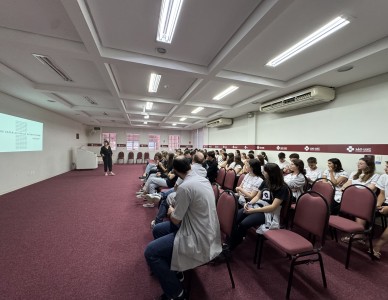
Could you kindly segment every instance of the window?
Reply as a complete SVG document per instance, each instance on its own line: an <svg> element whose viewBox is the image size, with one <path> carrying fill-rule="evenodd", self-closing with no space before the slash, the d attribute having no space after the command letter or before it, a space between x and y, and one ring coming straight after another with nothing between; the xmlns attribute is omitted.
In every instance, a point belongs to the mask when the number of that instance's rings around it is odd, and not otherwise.
<svg viewBox="0 0 388 300"><path fill-rule="evenodd" d="M104 142L105 140L109 141L111 149L114 150L116 150L116 133L102 133L102 138Z"/></svg>
<svg viewBox="0 0 388 300"><path fill-rule="evenodd" d="M150 151L151 150L158 151L160 147L160 135L149 135L149 141L148 146Z"/></svg>
<svg viewBox="0 0 388 300"><path fill-rule="evenodd" d="M169 150L172 151L176 149L180 148L180 136L178 135L169 135Z"/></svg>
<svg viewBox="0 0 388 300"><path fill-rule="evenodd" d="M127 140L126 147L127 145L127 150L139 150L139 139L140 135L138 134L127 134Z"/></svg>

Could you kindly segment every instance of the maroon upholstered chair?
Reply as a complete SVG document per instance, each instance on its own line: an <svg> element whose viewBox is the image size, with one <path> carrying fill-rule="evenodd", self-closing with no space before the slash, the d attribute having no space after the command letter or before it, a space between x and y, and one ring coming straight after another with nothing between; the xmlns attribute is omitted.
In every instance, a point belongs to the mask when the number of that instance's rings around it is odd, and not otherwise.
<svg viewBox="0 0 388 300"><path fill-rule="evenodd" d="M139 163L143 163L143 153L142 152L138 152L136 158L136 165L137 163L138 165L139 161L141 162Z"/></svg>
<svg viewBox="0 0 388 300"><path fill-rule="evenodd" d="M212 183L212 186L215 198L216 204L217 204L219 196L220 196L220 192L219 187L218 185L214 183L213 185Z"/></svg>
<svg viewBox="0 0 388 300"><path fill-rule="evenodd" d="M218 199L216 208L219 221L220 225L221 236L223 243L223 250L222 255L224 256L227 266L232 286L232 288L235 288L235 285L229 262L230 252L229 244L231 235L236 226L236 221L238 209L238 203L237 199L232 191L227 190L222 193L221 194Z"/></svg>
<svg viewBox="0 0 388 300"><path fill-rule="evenodd" d="M134 154L131 150L128 154L127 164L128 162L128 164L133 163L134 163Z"/></svg>
<svg viewBox="0 0 388 300"><path fill-rule="evenodd" d="M332 181L328 179L322 178L318 178L312 183L311 190L319 193L325 198L328 203L329 207L330 208L334 200L335 191L335 187Z"/></svg>
<svg viewBox="0 0 388 300"><path fill-rule="evenodd" d="M320 265L322 279L324 287L327 287L322 257L320 252L325 240L325 232L327 227L329 215L329 208L325 199L317 193L309 191L301 195L296 205L295 214L292 226L296 226L311 237L311 241L300 234L286 229L270 230L265 232L260 240L260 247L258 261L258 268L260 268L263 244L265 239L269 240L273 245L291 257L291 263L286 298L289 298L291 289L294 269L295 265L306 264L319 261Z"/></svg>
<svg viewBox="0 0 388 300"><path fill-rule="evenodd" d="M228 169L230 170L227 170L224 182L222 188L225 190L229 190L233 191L235 186L236 178L236 172L232 169Z"/></svg>
<svg viewBox="0 0 388 300"><path fill-rule="evenodd" d="M143 159L144 163L148 162L146 161L149 160L150 156L149 152L145 152L144 155L144 161Z"/></svg>
<svg viewBox="0 0 388 300"><path fill-rule="evenodd" d="M374 258L372 241L375 216L375 210L377 201L376 196L368 187L359 184L355 184L347 187L343 192L341 200L340 215L336 216L332 215L329 220L329 225L330 229L334 230L334 235L337 243L338 241L337 234L337 230L347 233L349 237L347 255L345 265L346 270L349 265L350 255L353 241L358 240L363 240L365 235L368 237L369 243L370 256L373 261ZM366 221L366 226L358 223L348 217L359 218ZM360 235L363 237L354 237ZM343 217L344 213L347 217Z"/></svg>
<svg viewBox="0 0 388 300"><path fill-rule="evenodd" d="M123 165L124 164L124 160L125 158L124 151L123 153L122 151L118 153L117 162L118 163L120 163L121 160Z"/></svg>
<svg viewBox="0 0 388 300"><path fill-rule="evenodd" d="M224 168L220 168L218 171L217 176L215 182L221 187L223 186L225 178L226 173L226 169Z"/></svg>

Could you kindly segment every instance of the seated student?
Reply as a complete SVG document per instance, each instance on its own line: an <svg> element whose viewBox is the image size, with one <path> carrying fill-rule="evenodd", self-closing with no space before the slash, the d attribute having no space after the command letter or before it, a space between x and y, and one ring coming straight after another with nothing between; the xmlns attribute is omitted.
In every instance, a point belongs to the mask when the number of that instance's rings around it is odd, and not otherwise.
<svg viewBox="0 0 388 300"><path fill-rule="evenodd" d="M357 171L353 171L350 175L348 181L342 186L341 191L345 190L349 186L355 184L360 184L366 186L373 191L377 190L376 189L376 184L380 176L381 175L375 174L375 164L373 160L364 158L360 158L357 164ZM367 223L363 220L356 217L356 222L360 224L364 225ZM346 236L341 239L344 242L349 242L349 236ZM365 243L362 239L357 241L361 243ZM362 236L354 236L358 238Z"/></svg>
<svg viewBox="0 0 388 300"><path fill-rule="evenodd" d="M138 178L141 179L145 179L150 173L152 169L154 174L155 173L157 172L157 168L159 163L162 159L162 155L160 152L156 152L154 156L154 162L152 163L147 163L147 165L145 171L143 175Z"/></svg>
<svg viewBox="0 0 388 300"><path fill-rule="evenodd" d="M206 169L207 173L207 177L211 183L214 183L217 177L218 171L218 165L215 156L215 152L213 151L208 151L207 153L206 160L204 164L204 168Z"/></svg>
<svg viewBox="0 0 388 300"><path fill-rule="evenodd" d="M294 198L293 200L297 201L300 195L304 192L304 188L306 181L305 182L304 169L304 163L302 160L298 159L293 159L290 165L289 166L291 173L285 176L284 175L284 180L287 185L289 186L292 191L292 192Z"/></svg>
<svg viewBox="0 0 388 300"><path fill-rule="evenodd" d="M241 157L239 156L235 156L234 159L234 164L235 162L234 168L233 168L237 176L238 175L239 175L243 173L243 169L244 165L242 161L241 162Z"/></svg>
<svg viewBox="0 0 388 300"><path fill-rule="evenodd" d="M299 159L299 154L295 153L291 153L289 156L290 162L291 162L295 159ZM290 165L289 165L284 168L283 169L283 174L287 174L291 173L291 170L289 168Z"/></svg>
<svg viewBox="0 0 388 300"><path fill-rule="evenodd" d="M310 157L307 159L308 167L305 168L306 173L305 175L311 185L316 179L323 177L322 176L322 170L317 167L317 159L314 157Z"/></svg>
<svg viewBox="0 0 388 300"><path fill-rule="evenodd" d="M265 164L269 162L269 160L265 152L263 150L260 154L264 157L264 160Z"/></svg>
<svg viewBox="0 0 388 300"><path fill-rule="evenodd" d="M323 178L328 179L334 183L335 189L334 202L333 200L330 210L332 215L333 214L338 214L339 211L342 194L341 187L342 189L343 184L347 181L349 176L347 172L343 170L342 165L340 160L336 158L333 158L328 160L328 169L323 172L322 177Z"/></svg>
<svg viewBox="0 0 388 300"><path fill-rule="evenodd" d="M247 158L245 161L242 172L244 173L248 173L249 171L248 172L249 161L252 159L254 159L254 155L252 153L248 153Z"/></svg>
<svg viewBox="0 0 388 300"><path fill-rule="evenodd" d="M220 233L220 227L215 205L214 193L208 180L190 171L190 166L186 160L177 157L174 161L174 170L183 181L177 190L175 208L169 208L170 221L160 223L155 226L153 230L154 240L149 243L145 250L144 254L147 262L153 274L159 281L164 293L160 299L187 299L182 285L180 281L177 277L176 271L182 272L204 264L210 261L219 255L222 251L222 247Z"/></svg>
<svg viewBox="0 0 388 300"><path fill-rule="evenodd" d="M237 245L241 243L246 234L247 230L251 227L262 226L264 223L266 228L271 229L279 228L279 224L281 207L283 202L288 200L288 188L284 181L282 172L278 165L273 163L269 163L264 166L264 172L263 174L265 179L259 187L259 191L254 198L244 205L244 208L240 209L237 216L237 229L232 233L231 244L231 249L234 249Z"/></svg>
<svg viewBox="0 0 388 300"><path fill-rule="evenodd" d="M241 159L244 164L245 164L245 162L247 159L247 154L244 152L242 152L241 155Z"/></svg>
<svg viewBox="0 0 388 300"><path fill-rule="evenodd" d="M266 163L263 155L259 154L258 156L257 154L257 158L259 161L261 166L261 170L263 173L264 166Z"/></svg>
<svg viewBox="0 0 388 300"><path fill-rule="evenodd" d="M388 161L386 161L386 164L384 169L385 173L380 176L376 184L376 187L379 188L380 192L377 199L377 207L380 213L384 215L388 215L388 193L386 193L386 190L388 190ZM373 250L373 254L376 258L380 259L381 257L381 250L383 246L387 243L388 243L388 227L387 227L382 234L378 240L375 244Z"/></svg>
<svg viewBox="0 0 388 300"><path fill-rule="evenodd" d="M245 205L247 199L251 199L255 197L259 190L259 188L263 181L263 176L261 170L259 161L255 159L252 159L247 162L247 171L248 171L240 185L241 186L236 187L236 191L239 196L239 205Z"/></svg>
<svg viewBox="0 0 388 300"><path fill-rule="evenodd" d="M234 169L235 163L234 158L234 154L232 153L228 153L227 155L227 159L225 167L226 170L230 169Z"/></svg>
<svg viewBox="0 0 388 300"><path fill-rule="evenodd" d="M219 155L217 159L218 165L222 164L225 160L226 162L226 157L225 159L226 153L226 149L224 148L223 147L220 151ZM223 155L224 153L225 155L225 156Z"/></svg>
<svg viewBox="0 0 388 300"><path fill-rule="evenodd" d="M218 168L225 168L227 164L228 157L226 152L221 152L220 157L221 159L218 160Z"/></svg>
<svg viewBox="0 0 388 300"><path fill-rule="evenodd" d="M281 152L278 155L278 160L279 161L275 162L279 167L282 171L286 168L287 168L290 163L289 162L285 160L285 153Z"/></svg>

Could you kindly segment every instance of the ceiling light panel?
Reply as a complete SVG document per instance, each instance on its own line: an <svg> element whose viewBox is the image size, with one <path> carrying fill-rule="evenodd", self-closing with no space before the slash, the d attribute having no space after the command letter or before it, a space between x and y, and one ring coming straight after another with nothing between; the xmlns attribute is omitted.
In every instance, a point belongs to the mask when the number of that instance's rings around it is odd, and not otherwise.
<svg viewBox="0 0 388 300"><path fill-rule="evenodd" d="M45 55L37 54L32 54L33 56L43 64L47 66L63 79L65 81L69 82L73 82L73 81L63 70L59 68L59 66L55 64L53 60L49 57Z"/></svg>
<svg viewBox="0 0 388 300"><path fill-rule="evenodd" d="M148 92L152 93L156 93L158 89L159 84L161 77L161 75L155 73L151 73L150 78L148 90Z"/></svg>
<svg viewBox="0 0 388 300"><path fill-rule="evenodd" d="M151 110L153 106L153 102L146 102L146 110Z"/></svg>
<svg viewBox="0 0 388 300"><path fill-rule="evenodd" d="M149 119L149 115L145 115L144 118L145 119Z"/></svg>
<svg viewBox="0 0 388 300"><path fill-rule="evenodd" d="M181 121L181 122L186 120L188 118L185 117L183 117L178 120Z"/></svg>
<svg viewBox="0 0 388 300"><path fill-rule="evenodd" d="M275 67L280 64L284 62L297 54L311 46L345 26L350 23L350 21L341 16L334 19L316 31L299 42L288 49L287 50L268 62L266 65L268 66Z"/></svg>
<svg viewBox="0 0 388 300"><path fill-rule="evenodd" d="M178 20L180 12L183 2L183 0L162 0L161 8L160 12L158 29L156 41L166 43L171 43Z"/></svg>
<svg viewBox="0 0 388 300"><path fill-rule="evenodd" d="M235 91L240 87L236 86L233 86L233 85L229 87L214 97L213 96L213 100L219 100L225 97Z"/></svg>
<svg viewBox="0 0 388 300"><path fill-rule="evenodd" d="M203 110L205 108L203 107L198 107L191 112L193 114L195 114Z"/></svg>

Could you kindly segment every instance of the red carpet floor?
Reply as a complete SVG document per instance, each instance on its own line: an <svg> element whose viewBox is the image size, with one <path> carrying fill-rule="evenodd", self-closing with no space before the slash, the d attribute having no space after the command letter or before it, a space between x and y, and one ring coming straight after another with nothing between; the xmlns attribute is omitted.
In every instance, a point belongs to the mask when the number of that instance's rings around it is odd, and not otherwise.
<svg viewBox="0 0 388 300"><path fill-rule="evenodd" d="M138 178L145 166L139 165L114 165L115 176L104 177L102 169L86 171L73 171L4 195L0 197L0 299L152 299L161 294L159 284L149 273L143 254L144 248L151 239L150 222L156 213L156 209L142 208L143 201L135 198L134 194L139 188L140 182ZM323 251L328 287L323 289L318 264L297 266L291 295L292 299L386 299L386 286L388 270L388 252L385 248L381 262L369 260L363 248L353 251L349 270L344 269L346 246L328 240ZM265 245L262 269L257 270L252 262L254 246L254 239L249 236L246 240L233 254L232 268L236 283L236 289L232 290L225 265L205 266L195 271L193 277L191 299L284 299L289 267L289 261L269 245Z"/></svg>

